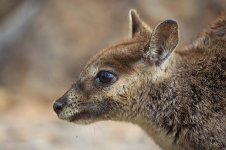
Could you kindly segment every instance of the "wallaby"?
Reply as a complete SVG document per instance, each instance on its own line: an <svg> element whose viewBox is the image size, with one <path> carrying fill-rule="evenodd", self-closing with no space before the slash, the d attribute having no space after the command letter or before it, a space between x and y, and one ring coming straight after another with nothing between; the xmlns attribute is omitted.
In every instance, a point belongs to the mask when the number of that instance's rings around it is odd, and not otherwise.
<svg viewBox="0 0 226 150"><path fill-rule="evenodd" d="M131 122L137 124L147 132L162 149L169 150L219 150L226 149L226 15L221 16L190 45L186 46L183 50L174 51L179 41L178 32L178 25L176 21L172 20L167 20L162 22L153 29L143 22L135 10L130 10L129 14L130 22L130 38L126 41L107 48L101 51L91 59L81 73L79 78L65 94L55 102L53 107L59 118L78 124L87 124L102 120L111 120Z"/></svg>

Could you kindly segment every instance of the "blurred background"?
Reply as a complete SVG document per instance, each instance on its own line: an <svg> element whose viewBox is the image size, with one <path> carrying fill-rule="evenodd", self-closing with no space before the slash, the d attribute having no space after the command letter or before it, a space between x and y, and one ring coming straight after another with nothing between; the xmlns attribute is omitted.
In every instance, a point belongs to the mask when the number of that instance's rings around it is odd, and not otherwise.
<svg viewBox="0 0 226 150"><path fill-rule="evenodd" d="M179 21L180 29L180 43L179 48L191 42L206 25L214 20L220 13L226 9L226 0L220 0L155 0L63 0L0 0L0 149L48 149L107 150L159 150L158 146L154 144L140 128L134 125L109 121L101 122L86 126L80 126L67 123L58 119L52 109L52 103L65 92L76 79L89 58L103 48L127 38L128 34L128 11L132 8L136 9L140 15L147 23L153 27L162 20L169 18L173 18Z"/></svg>

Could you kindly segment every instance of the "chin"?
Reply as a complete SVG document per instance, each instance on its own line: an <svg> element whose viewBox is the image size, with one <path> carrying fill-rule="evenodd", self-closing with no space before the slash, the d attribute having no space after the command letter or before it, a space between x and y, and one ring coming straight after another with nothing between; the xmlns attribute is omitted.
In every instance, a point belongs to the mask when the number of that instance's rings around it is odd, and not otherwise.
<svg viewBox="0 0 226 150"><path fill-rule="evenodd" d="M103 119L104 114L97 113L89 110L90 111L85 111L85 110L83 111L73 111L73 114L71 111L67 111L60 113L58 117L63 120L76 124L85 125L85 124L89 124L99 121L104 120L106 119Z"/></svg>
<svg viewBox="0 0 226 150"><path fill-rule="evenodd" d="M89 119L91 120L83 120L71 121L68 122L79 125L88 125L96 122L96 121Z"/></svg>

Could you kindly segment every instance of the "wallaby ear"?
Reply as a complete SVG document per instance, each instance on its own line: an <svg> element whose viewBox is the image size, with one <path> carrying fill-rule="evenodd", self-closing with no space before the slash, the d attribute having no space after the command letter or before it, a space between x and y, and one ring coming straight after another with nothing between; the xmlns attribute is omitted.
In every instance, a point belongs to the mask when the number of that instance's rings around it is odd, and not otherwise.
<svg viewBox="0 0 226 150"><path fill-rule="evenodd" d="M150 29L151 28L147 26L141 19L136 11L137 10L131 9L129 12L130 28L130 38L132 38L136 36L143 35L151 34Z"/></svg>
<svg viewBox="0 0 226 150"><path fill-rule="evenodd" d="M173 51L176 47L178 43L179 39L178 34L178 25L176 21L172 20L167 20L157 25L157 26L153 31L151 36L149 48L145 55L145 56L150 62L158 65L164 62Z"/></svg>

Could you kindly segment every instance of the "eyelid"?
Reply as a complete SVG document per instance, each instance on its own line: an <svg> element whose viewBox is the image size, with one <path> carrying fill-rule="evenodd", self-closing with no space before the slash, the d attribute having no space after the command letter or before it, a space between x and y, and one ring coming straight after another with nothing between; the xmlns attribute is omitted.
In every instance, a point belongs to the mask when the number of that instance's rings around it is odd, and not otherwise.
<svg viewBox="0 0 226 150"><path fill-rule="evenodd" d="M96 83L97 83L102 86L109 86L116 82L118 79L118 78L117 74L111 71L105 70L100 70L97 74L95 78ZM99 77L98 76L100 72L108 72L112 74L113 74L114 78L112 82L108 83L103 83L99 81Z"/></svg>
<svg viewBox="0 0 226 150"><path fill-rule="evenodd" d="M115 76L117 76L116 73L113 73L115 72L109 69L102 69L98 71L95 77L96 79L98 75L100 72L108 72L114 75Z"/></svg>
<svg viewBox="0 0 226 150"><path fill-rule="evenodd" d="M104 71L99 71L97 75L96 74L96 78L98 78L98 75L102 73L108 73L112 75L113 75L114 78L116 78L116 74L112 72L103 70Z"/></svg>
<svg viewBox="0 0 226 150"><path fill-rule="evenodd" d="M102 65L100 68L99 66L97 73L99 73L101 71L107 71L112 73L115 74L117 73L117 69L116 71L115 68L110 66L105 66L103 67Z"/></svg>

